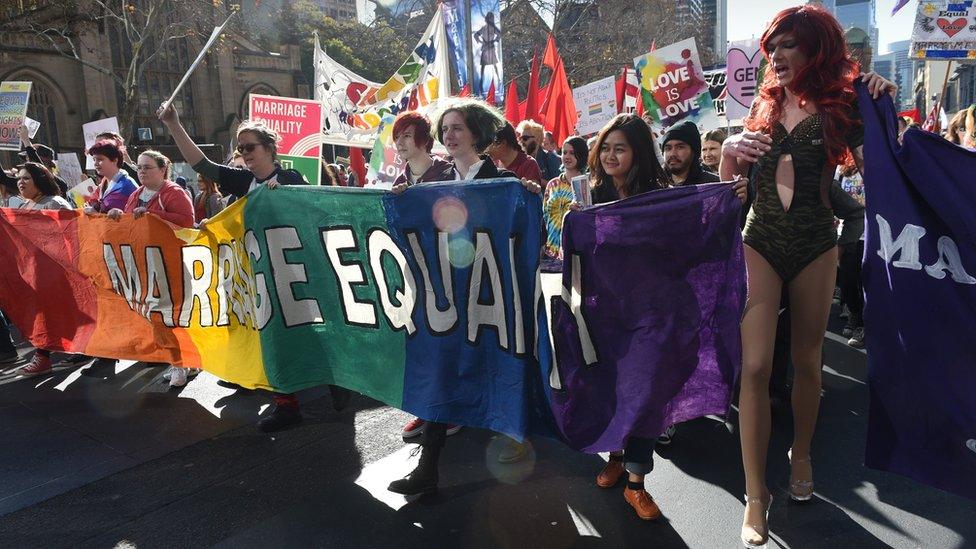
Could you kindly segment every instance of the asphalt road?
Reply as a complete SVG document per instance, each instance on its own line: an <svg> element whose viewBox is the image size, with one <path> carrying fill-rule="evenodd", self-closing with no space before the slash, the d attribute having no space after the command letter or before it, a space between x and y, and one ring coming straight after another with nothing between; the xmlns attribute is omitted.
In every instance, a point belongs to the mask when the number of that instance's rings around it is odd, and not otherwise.
<svg viewBox="0 0 976 549"><path fill-rule="evenodd" d="M432 498L409 502L385 490L386 484L409 471L416 459L398 434L408 415L358 395L343 413L334 412L325 390L302 393L306 419L302 426L273 435L259 433L253 425L270 404L267 395L223 387L204 373L180 391L169 391L161 378L162 368L124 362L106 379L81 376L76 369L64 369L45 379L20 379L5 371L0 377L0 547L494 547L737 547L743 486L737 434L731 424L705 418L681 425L671 447L659 447L647 486L665 515L654 524L638 520L623 500L620 488L600 490L593 481L603 462L600 457L577 453L554 441L533 439L531 457L518 465L501 466L495 458L500 442L484 430L466 429L451 437L442 457L441 492ZM813 456L816 478L816 498L808 505L789 504L785 493L791 420L788 409L776 412L768 478L776 498L771 513L772 547L963 547L976 545L976 503L862 465L867 406L864 353L845 346L833 332L825 340L824 397ZM832 318L831 331L840 331L840 320Z"/></svg>

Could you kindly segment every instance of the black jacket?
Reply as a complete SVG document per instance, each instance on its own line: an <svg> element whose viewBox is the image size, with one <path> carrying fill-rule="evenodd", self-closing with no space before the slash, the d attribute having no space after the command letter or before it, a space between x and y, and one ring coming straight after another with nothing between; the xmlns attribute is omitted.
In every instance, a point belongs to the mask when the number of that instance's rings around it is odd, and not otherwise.
<svg viewBox="0 0 976 549"><path fill-rule="evenodd" d="M483 162L481 167L473 179L479 180L481 179L504 178L510 177L518 179L515 173L504 169L499 169L491 158L486 155L480 155L479 157ZM435 181L450 181L455 180L456 167L452 160L449 165L440 173L436 179L432 178L428 180Z"/></svg>
<svg viewBox="0 0 976 549"><path fill-rule="evenodd" d="M700 161L693 162L691 168L690 166L688 177L679 185L694 185L720 182L721 178L715 173L705 170Z"/></svg>

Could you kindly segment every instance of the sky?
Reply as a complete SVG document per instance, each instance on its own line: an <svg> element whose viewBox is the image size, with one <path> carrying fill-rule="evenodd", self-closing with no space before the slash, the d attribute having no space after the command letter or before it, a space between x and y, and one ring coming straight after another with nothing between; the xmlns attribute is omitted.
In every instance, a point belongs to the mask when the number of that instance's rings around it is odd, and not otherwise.
<svg viewBox="0 0 976 549"><path fill-rule="evenodd" d="M761 36L766 24L780 10L803 3L796 0L728 0L728 40L739 40ZM911 2L900 10L893 18L890 14L892 7L896 4L896 0L876 0L877 10L875 17L879 28L879 44L880 54L888 53L888 44L895 41L910 39L913 25L917 2Z"/></svg>

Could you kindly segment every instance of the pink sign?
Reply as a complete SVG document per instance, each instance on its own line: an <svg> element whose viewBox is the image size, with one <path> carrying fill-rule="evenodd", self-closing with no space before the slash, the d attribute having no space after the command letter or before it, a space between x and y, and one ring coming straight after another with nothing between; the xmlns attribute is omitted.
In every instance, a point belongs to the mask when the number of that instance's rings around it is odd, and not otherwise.
<svg viewBox="0 0 976 549"><path fill-rule="evenodd" d="M747 40L730 42L727 54L727 84L726 115L729 120L740 119L747 116L757 93L760 78L763 55L760 50L758 39Z"/></svg>

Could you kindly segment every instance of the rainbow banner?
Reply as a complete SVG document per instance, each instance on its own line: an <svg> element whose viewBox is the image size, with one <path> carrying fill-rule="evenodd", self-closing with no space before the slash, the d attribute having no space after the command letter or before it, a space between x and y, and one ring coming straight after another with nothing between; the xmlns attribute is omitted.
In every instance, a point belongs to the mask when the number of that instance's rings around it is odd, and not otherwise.
<svg viewBox="0 0 976 549"><path fill-rule="evenodd" d="M552 422L548 401L550 357L539 273L542 226L540 197L527 192L516 179L415 186L398 196L379 191L330 187L259 188L208 222L204 230L175 229L154 216L116 221L73 211L28 212L0 209L0 306L36 347L97 356L163 362L198 367L245 387L291 392L324 384L344 386L427 419L483 427L518 437L530 432L548 432Z"/></svg>

